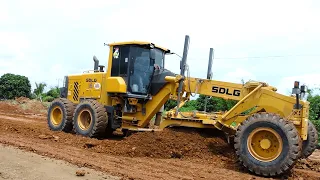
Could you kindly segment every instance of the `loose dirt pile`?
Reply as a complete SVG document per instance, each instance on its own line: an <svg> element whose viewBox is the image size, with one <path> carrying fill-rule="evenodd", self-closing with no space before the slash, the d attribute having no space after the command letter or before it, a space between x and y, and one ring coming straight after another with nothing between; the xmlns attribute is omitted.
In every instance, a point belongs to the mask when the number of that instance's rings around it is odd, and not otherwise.
<svg viewBox="0 0 320 180"><path fill-rule="evenodd" d="M137 132L128 137L117 137L101 140L83 137L78 135L60 132L54 132L49 130L46 125L44 118L37 120L43 120L42 124L34 123L34 119L27 117L25 117L27 123L22 123L21 121L11 122L5 122L0 125L0 131L5 132L16 133L22 136L32 137L41 141L52 141L52 143L56 143L68 145L79 148L88 150L90 152L94 152L127 157L146 157L159 158L198 159L218 162L229 161L233 162L236 158L232 148L224 140L220 131L210 131L213 133L201 132L191 129L180 128L178 129L166 129L160 132Z"/></svg>
<svg viewBox="0 0 320 180"><path fill-rule="evenodd" d="M297 163L296 168L299 169L311 170L316 172L320 172L320 161L313 161L309 159L303 159L301 160ZM320 180L320 177L319 178Z"/></svg>
<svg viewBox="0 0 320 180"><path fill-rule="evenodd" d="M161 132L138 132L120 141L100 140L89 140L84 146L94 151L101 153L109 153L115 155L120 155L134 157L142 157L165 158L195 158L206 159L219 158L216 160L220 161L227 158L231 159L235 158L234 152L222 138L221 133L217 132L216 133L221 136L209 136L208 133L202 132L197 132L191 129L166 129ZM82 145L85 142L81 142Z"/></svg>
<svg viewBox="0 0 320 180"><path fill-rule="evenodd" d="M40 139L50 139L58 133L60 137L58 141L65 141L64 143L88 149L94 152L133 157L173 158L195 158L208 159L217 156L218 160L222 159L226 160L226 158L235 159L235 156L233 151L223 139L223 135L220 131L206 130L197 130L190 128L167 129L160 132L137 132L128 137L122 138L116 138L112 140L100 140L80 137L74 138L68 134L50 131L42 125L34 124L29 127L23 127L28 131L21 130L20 134L22 133L26 135L40 137ZM28 114L32 113L45 115L47 106L38 101L22 97L15 100L17 101L5 102L0 102L0 111L10 113ZM16 131L20 125L16 125L15 127L10 126L7 130ZM72 142L68 139L72 137ZM42 119L44 123L47 120ZM31 130L33 133L29 134ZM30 119L27 116L26 119Z"/></svg>

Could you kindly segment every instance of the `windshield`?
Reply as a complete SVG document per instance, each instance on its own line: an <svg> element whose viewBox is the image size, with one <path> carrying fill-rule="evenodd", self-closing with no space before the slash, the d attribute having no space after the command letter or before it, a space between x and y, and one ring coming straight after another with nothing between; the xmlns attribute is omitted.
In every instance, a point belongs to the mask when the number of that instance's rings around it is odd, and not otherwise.
<svg viewBox="0 0 320 180"><path fill-rule="evenodd" d="M130 60L131 58L130 65L130 84L129 89L132 93L139 94L146 94L148 93L151 80L154 68L154 65L150 63L150 51L151 50L140 47L135 46L130 48Z"/></svg>

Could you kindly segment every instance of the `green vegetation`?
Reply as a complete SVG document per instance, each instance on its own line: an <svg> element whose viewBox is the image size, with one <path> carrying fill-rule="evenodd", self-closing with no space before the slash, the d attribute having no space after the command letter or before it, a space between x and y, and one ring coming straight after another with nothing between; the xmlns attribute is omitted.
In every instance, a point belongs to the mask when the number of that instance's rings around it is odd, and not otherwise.
<svg viewBox="0 0 320 180"><path fill-rule="evenodd" d="M309 118L313 123L318 131L319 135L319 146L320 144L320 95L314 95L314 91L318 89L319 88L314 88L316 89L309 90L308 93L307 101L311 102L310 103L310 107Z"/></svg>
<svg viewBox="0 0 320 180"><path fill-rule="evenodd" d="M3 74L0 78L0 99L9 99L7 100L13 99L16 97L21 97L21 96L30 98L31 94L31 86L30 82L28 78L24 76L12 74L10 73L5 73L7 74Z"/></svg>
<svg viewBox="0 0 320 180"><path fill-rule="evenodd" d="M34 83L36 84L36 88L34 89L33 94L34 98L40 100L42 102L50 102L54 100L54 99L59 97L60 93L60 91L59 87L51 87L48 92L44 92L44 89L47 85L44 83Z"/></svg>
<svg viewBox="0 0 320 180"><path fill-rule="evenodd" d="M42 101L45 102L52 102L54 99L59 97L60 95L60 90L58 86L54 86L56 87L51 87L46 93L42 93Z"/></svg>
<svg viewBox="0 0 320 180"><path fill-rule="evenodd" d="M44 83L35 83L36 87L33 92L33 97L36 99L40 100L42 103L42 98L44 95L44 89L46 86L46 84Z"/></svg>
<svg viewBox="0 0 320 180"><path fill-rule="evenodd" d="M4 74L0 77L0 99L12 100L18 97L27 97L27 98L40 100L42 102L50 102L55 98L59 97L60 91L59 87L51 87L48 92L44 92L46 85L47 87L46 83L35 83L36 87L32 92L31 87L31 85L29 79L25 76L8 73Z"/></svg>
<svg viewBox="0 0 320 180"><path fill-rule="evenodd" d="M218 111L226 111L231 109L237 102L238 101L230 100L225 100L221 98L213 97L207 97L207 103L206 110L207 112ZM203 95L199 95L199 97L195 100L191 100L189 101L180 109L182 112L187 111L194 111L192 110L204 111L205 103L205 96ZM166 104L165 105L165 110L167 111L173 108L177 105L177 102L174 100L168 100Z"/></svg>

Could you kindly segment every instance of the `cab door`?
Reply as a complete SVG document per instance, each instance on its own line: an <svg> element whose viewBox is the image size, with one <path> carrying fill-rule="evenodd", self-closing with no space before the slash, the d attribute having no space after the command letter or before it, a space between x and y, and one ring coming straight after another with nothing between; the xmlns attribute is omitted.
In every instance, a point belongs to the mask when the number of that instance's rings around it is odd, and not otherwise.
<svg viewBox="0 0 320 180"><path fill-rule="evenodd" d="M129 76L129 82L128 91L132 93L132 94L145 95L149 94L152 77L154 70L153 64L151 63L150 58L150 49L139 47L131 47L130 59Z"/></svg>

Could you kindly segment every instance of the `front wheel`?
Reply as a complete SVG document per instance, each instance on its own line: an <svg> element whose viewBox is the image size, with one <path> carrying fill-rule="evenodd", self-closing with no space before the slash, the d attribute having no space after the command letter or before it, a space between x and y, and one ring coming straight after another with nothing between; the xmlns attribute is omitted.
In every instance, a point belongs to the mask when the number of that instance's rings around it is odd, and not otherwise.
<svg viewBox="0 0 320 180"><path fill-rule="evenodd" d="M245 120L242 125L239 126L235 136L235 146L236 153L241 163L252 172L258 175L269 176L281 175L291 169L296 161L300 157L301 149L300 137L297 130L293 124L283 119L278 115L267 113L257 113Z"/></svg>
<svg viewBox="0 0 320 180"><path fill-rule="evenodd" d="M72 130L72 120L73 114L75 107L74 102L73 104L70 100L63 98L57 98L51 103L48 109L47 122L50 129L50 130L54 131L58 131L71 132Z"/></svg>

